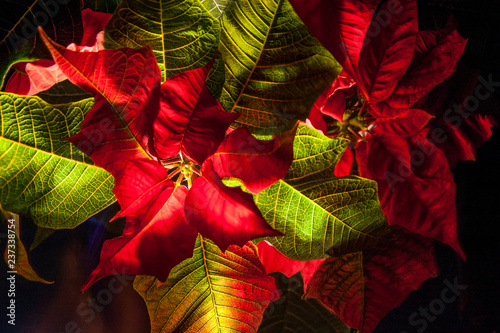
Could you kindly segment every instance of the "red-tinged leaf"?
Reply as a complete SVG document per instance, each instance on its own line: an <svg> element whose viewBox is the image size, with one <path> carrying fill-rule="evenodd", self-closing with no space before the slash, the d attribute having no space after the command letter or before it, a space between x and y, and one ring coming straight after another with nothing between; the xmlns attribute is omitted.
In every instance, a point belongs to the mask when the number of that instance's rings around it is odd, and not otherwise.
<svg viewBox="0 0 500 333"><path fill-rule="evenodd" d="M50 50L57 65L72 82L83 89L92 93L95 98L95 105L87 115L81 126L81 131L69 139L73 143L81 150L88 154L95 163L115 175L122 166L115 161L122 161L138 159L152 159L145 148L154 149L150 147L153 128L151 124L159 108L159 91L161 74L154 55L150 47L146 46L138 50L131 49L105 50L98 52L80 53L69 50L49 40L45 33L41 30L42 37Z"/></svg>
<svg viewBox="0 0 500 333"><path fill-rule="evenodd" d="M143 202L142 205L147 205L147 209L144 214L139 216L127 217L127 222L122 236L106 241L103 246L99 265L91 274L83 286L81 290L85 290L96 281L103 277L114 274L149 275L155 276L162 281L166 280L171 269L184 260L192 256L197 233L186 221L183 208L187 190L184 186L179 186L169 180L163 180L153 185L155 181L154 176L148 174L139 168L133 169L138 173L137 178L144 181L152 188L161 187L159 196L150 199L149 203Z"/></svg>
<svg viewBox="0 0 500 333"><path fill-rule="evenodd" d="M357 148L357 159L361 176L377 181L381 205L390 225L396 224L425 237L431 237L449 245L465 260L465 257L458 242L457 231L457 219L455 201L455 186L454 179L443 152L426 139L429 129L424 129L413 137L407 138L385 135L375 135L368 139L368 143L360 143Z"/></svg>
<svg viewBox="0 0 500 333"><path fill-rule="evenodd" d="M448 27L441 31L421 31L417 37L417 42L412 61L406 73L399 81L391 95L386 101L393 107L398 108L406 108L410 107L434 87L449 77L456 69L456 65L464 50L467 40L460 36L458 32L450 24Z"/></svg>
<svg viewBox="0 0 500 333"><path fill-rule="evenodd" d="M334 173L336 177L340 177L349 176L351 173L352 168L354 161L354 155L352 150L348 147L344 152L342 156L339 161L335 167Z"/></svg>
<svg viewBox="0 0 500 333"><path fill-rule="evenodd" d="M357 82L361 82L359 75L360 55L366 35L374 13L380 1L380 0L291 0L290 2L296 12L312 33L331 53L349 75Z"/></svg>
<svg viewBox="0 0 500 333"><path fill-rule="evenodd" d="M415 135L423 129L433 117L433 116L424 111L417 109L408 109L404 110L401 110L398 116L391 118L380 118L375 121L376 127L372 132L403 137L409 137Z"/></svg>
<svg viewBox="0 0 500 333"><path fill-rule="evenodd" d="M261 237L282 235L281 233L272 229L264 219L261 213L254 203L252 195L244 192L239 188L225 186L213 168L211 160L207 160L203 165L201 170L202 176L196 179L186 198L185 213L188 222L196 228L199 233L215 242L223 252L231 245L243 246L249 240Z"/></svg>
<svg viewBox="0 0 500 333"><path fill-rule="evenodd" d="M22 65L22 69L12 75L6 85L5 91L18 94L32 96L42 91L50 89L53 85L66 79L66 75L61 71L54 61L42 59L42 60L19 64L15 65L18 70ZM89 9L82 10L83 30L83 37L79 45L72 43L67 48L74 51L87 52L95 52L104 49L102 45L103 39L103 33L97 34L103 30L111 15L104 13L96 13Z"/></svg>
<svg viewBox="0 0 500 333"><path fill-rule="evenodd" d="M151 333L179 332L188 333L223 332L238 332L253 333L257 332L265 310L271 301L278 299L279 295L273 278L267 275L257 255L257 247L249 242L244 247L230 246L224 254L215 244L200 236L196 242L192 258L187 259L173 269L167 280L163 284L153 277L145 276L138 276L134 282L134 287L145 300L151 320Z"/></svg>
<svg viewBox="0 0 500 333"><path fill-rule="evenodd" d="M415 46L418 29L417 0L411 0L388 0L379 9L367 33L359 60L359 79L353 76L360 87L362 92L366 99L373 103L379 102L386 99L393 91L399 79L403 76L410 64Z"/></svg>
<svg viewBox="0 0 500 333"><path fill-rule="evenodd" d="M214 155L209 158L216 173L222 178L236 178L242 181L247 190L255 194L270 186L280 179L284 178L293 160L293 143L297 125L294 128L278 135L272 140L265 141L256 139L247 128L238 128L225 138Z"/></svg>
<svg viewBox="0 0 500 333"><path fill-rule="evenodd" d="M312 110L318 110L322 113L331 117L339 121L343 121L343 116L346 106L346 98L355 94L357 90L356 84L348 74L344 71L342 71L329 88L326 89L318 98L313 106Z"/></svg>
<svg viewBox="0 0 500 333"><path fill-rule="evenodd" d="M325 260L326 259L320 259L308 261L302 261L290 259L285 256L272 246L272 244L265 240L259 242L257 245L260 260L268 273L279 272L284 273L287 277L291 277L298 272L301 273L303 280L303 288L305 292L309 283L316 271Z"/></svg>
<svg viewBox="0 0 500 333"><path fill-rule="evenodd" d="M316 298L339 317L345 324L364 333L371 333L376 327L379 321L391 310L399 306L412 291L418 289L425 280L437 276L438 268L435 259L432 241L410 233L401 229L392 228L392 237L373 248L364 251L327 259L320 267L309 284L305 298Z"/></svg>
<svg viewBox="0 0 500 333"><path fill-rule="evenodd" d="M238 114L225 112L218 101L208 93L205 81L212 64L212 61L204 67L184 72L165 81L161 87L161 110L155 123L155 147L160 158L169 158L181 153L199 165L203 164L204 160L215 152L222 141L229 126L238 116Z"/></svg>

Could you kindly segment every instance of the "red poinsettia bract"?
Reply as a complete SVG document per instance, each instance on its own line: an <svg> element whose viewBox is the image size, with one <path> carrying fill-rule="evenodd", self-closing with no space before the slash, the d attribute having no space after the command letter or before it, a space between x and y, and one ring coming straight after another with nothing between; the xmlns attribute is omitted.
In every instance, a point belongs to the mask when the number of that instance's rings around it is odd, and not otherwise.
<svg viewBox="0 0 500 333"><path fill-rule="evenodd" d="M365 141L357 143L356 156L360 175L377 181L382 208L388 219L389 224L396 224L427 237L431 237L448 244L464 258L463 253L458 243L456 227L455 186L449 166L443 153L432 141L432 132L424 129L432 118L431 114L418 107L417 102L433 88L455 72L456 64L463 52L466 40L459 35L452 21L442 31L418 31L417 0L398 1L390 0L381 4L378 0L373 1L347 0L336 1L320 0L310 1L292 0L292 5L313 33L344 67L344 71L317 101L312 111L316 113L320 112L337 120L341 127L369 131ZM359 106L346 110L345 98L355 94L353 88L357 88L360 101ZM345 157L352 160L350 154Z"/></svg>
<svg viewBox="0 0 500 333"><path fill-rule="evenodd" d="M57 65L72 82L95 95L95 104L82 123L80 132L68 139L89 155L95 163L110 172L115 178L114 192L122 209L117 216L126 216L126 225L122 236L105 242L99 265L92 273L82 289L86 289L95 281L105 276L118 273L153 275L165 281L171 268L192 255L195 241L198 233L211 239L224 251L231 244L242 246L249 240L260 237L282 235L269 226L254 203L252 195L236 187L229 187L222 183L224 179L238 179L250 191L256 193L284 177L292 161L292 147L295 128L269 141L256 140L246 128L237 129L225 137L226 130L238 115L225 112L217 100L208 93L205 83L211 64L176 75L161 84L161 73L151 48L107 50L87 53L74 52L51 42L41 29L42 37L49 48Z"/></svg>

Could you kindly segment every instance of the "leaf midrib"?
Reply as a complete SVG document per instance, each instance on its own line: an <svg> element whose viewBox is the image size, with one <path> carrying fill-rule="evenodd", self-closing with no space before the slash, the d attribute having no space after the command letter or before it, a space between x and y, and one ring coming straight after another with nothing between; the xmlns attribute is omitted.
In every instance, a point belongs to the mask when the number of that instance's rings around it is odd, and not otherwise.
<svg viewBox="0 0 500 333"><path fill-rule="evenodd" d="M95 168L96 170L100 170L108 172L104 169L94 164L88 164L87 162L77 161L79 160L74 160L70 158L55 154L54 152L50 152L42 149L33 147L21 142L12 140L5 137L0 137L0 141L4 140L7 141L12 142L13 144L21 146L41 153L50 155L50 156L59 158L64 160L83 165L89 167ZM4 156L2 155L0 157L1 158Z"/></svg>
<svg viewBox="0 0 500 333"><path fill-rule="evenodd" d="M294 187L283 180L279 180L279 185L283 184L287 187L291 189L295 192L300 194L300 196L305 198L315 206L316 206L325 212L336 220L340 221L342 225L343 225L352 231L357 232L365 236L365 237L369 237L375 239L378 237L374 236L373 236L362 231L358 230L355 229L347 224L342 220L340 219L324 208L312 199L308 197L300 191L298 190ZM349 206L344 206L343 208L350 206L348 205ZM322 197L318 197L318 199L320 198L324 198Z"/></svg>
<svg viewBox="0 0 500 333"><path fill-rule="evenodd" d="M55 157L72 162L78 164L83 165L87 167L91 167L97 169L95 170L100 170L108 172L105 169L94 164L89 164L85 162L74 160L70 158L55 154L55 153L44 150L30 146L26 144L3 137L0 137L0 141L4 140L12 143L41 153L50 155L51 157ZM0 158L4 156L0 156L0 157Z"/></svg>
<svg viewBox="0 0 500 333"><path fill-rule="evenodd" d="M219 315L217 309L215 297L214 293L214 289L212 285L210 274L208 268L208 260L206 256L205 242L203 236L199 235L200 239L200 245L203 258L203 265L205 269L205 273L207 278L209 292L211 297L212 303L212 308L214 312L217 325L217 328L220 328L221 326Z"/></svg>
<svg viewBox="0 0 500 333"><path fill-rule="evenodd" d="M273 14L273 18L270 24L265 36L263 40L262 46L257 57L253 67L252 68L247 78L245 83L243 84L238 96L231 109L230 112L235 112L235 108L237 107L239 101L243 95L243 93L247 86L255 70L265 48L265 45L267 42L269 35L274 24L277 16L277 13L282 4L282 0L278 0L275 12ZM225 31L225 26L221 25L224 29ZM229 95L230 96L229 92L226 89L226 91Z"/></svg>

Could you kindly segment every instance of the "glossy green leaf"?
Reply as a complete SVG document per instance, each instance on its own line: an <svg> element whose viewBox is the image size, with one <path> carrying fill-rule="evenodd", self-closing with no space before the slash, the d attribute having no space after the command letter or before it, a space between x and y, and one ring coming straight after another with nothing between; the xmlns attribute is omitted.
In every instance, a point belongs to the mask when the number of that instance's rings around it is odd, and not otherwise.
<svg viewBox="0 0 500 333"><path fill-rule="evenodd" d="M329 139L310 127L301 124L298 129L294 143L294 160L285 178L255 196L256 204L271 227L285 234L285 236L266 238L282 253L291 259L308 260L327 258L327 250L337 255L357 251L375 244L389 231L387 223L378 199L376 182L354 176L338 178L333 175L335 166L347 145L344 139Z"/></svg>
<svg viewBox="0 0 500 333"><path fill-rule="evenodd" d="M105 48L115 49L124 47L139 48L147 44L152 47L162 74L162 82L174 75L188 70L204 66L213 58L219 42L220 28L219 23L198 0L177 1L167 0L123 0L117 8L106 27L104 44Z"/></svg>
<svg viewBox="0 0 500 333"><path fill-rule="evenodd" d="M275 287L274 279L268 276L257 255L257 247L250 243L242 247L230 246L224 253L213 243L199 236L196 243L193 257L182 262L173 269L165 283L159 282L156 278L148 276L137 276L133 286L145 300L150 317L152 332L181 332L185 333L212 332L256 332L261 321L263 312L269 303L277 298L278 294Z"/></svg>
<svg viewBox="0 0 500 333"><path fill-rule="evenodd" d="M226 111L241 112L242 116L235 121L240 126L248 126L253 133L268 134L281 132L293 126L295 120L307 118L312 105L318 96L334 79L341 68L326 49L313 37L294 11L287 0L236 0L229 10L225 11L221 19L222 26L220 51L226 65L226 80L220 100L222 105Z"/></svg>
<svg viewBox="0 0 500 333"><path fill-rule="evenodd" d="M274 273L276 284L280 294L280 299L270 303L264 314L262 323L257 333L279 333L283 332L322 333L351 333L350 328L344 325L341 320L334 315L315 299L302 299L303 293L303 279L299 273L289 278L280 273Z"/></svg>
<svg viewBox="0 0 500 333"><path fill-rule="evenodd" d="M216 18L218 18L227 10L231 10L235 0L201 0L202 5Z"/></svg>
<svg viewBox="0 0 500 333"><path fill-rule="evenodd" d="M92 107L94 99L87 99L73 104L49 105L37 97L23 97L13 94L1 93L0 100L0 201L5 210L32 217L37 225L54 229L73 228L116 200L112 191L114 181L111 175L102 169L94 165L91 159L67 141L60 140L77 133L84 116ZM89 134L89 140L98 140L99 133Z"/></svg>

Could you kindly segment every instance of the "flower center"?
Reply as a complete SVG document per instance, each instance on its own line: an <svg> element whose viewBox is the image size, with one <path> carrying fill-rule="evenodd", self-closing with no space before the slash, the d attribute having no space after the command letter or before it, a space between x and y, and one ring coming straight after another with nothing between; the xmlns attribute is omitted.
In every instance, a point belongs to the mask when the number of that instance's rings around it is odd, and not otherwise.
<svg viewBox="0 0 500 333"><path fill-rule="evenodd" d="M168 178L176 182L177 185L182 184L186 185L189 189L191 187L193 182L197 177L201 175L199 171L199 166L182 156L181 152L180 154L172 158L161 160L163 166L168 170Z"/></svg>
<svg viewBox="0 0 500 333"><path fill-rule="evenodd" d="M349 98L346 109L344 112L342 121L330 118L330 121L327 120L327 135L345 138L351 142L355 142L359 140L365 140L365 136L370 124L374 120L366 111L366 104L356 99L355 103L349 103Z"/></svg>

